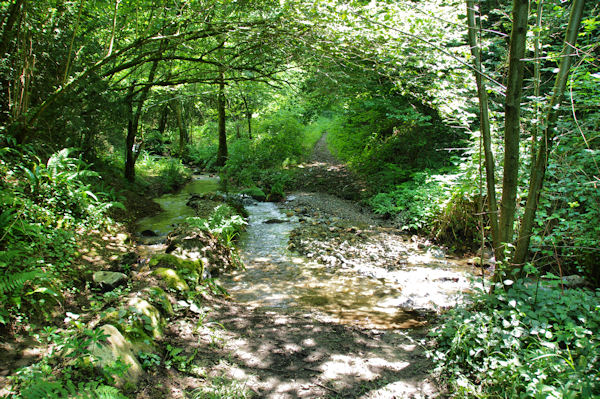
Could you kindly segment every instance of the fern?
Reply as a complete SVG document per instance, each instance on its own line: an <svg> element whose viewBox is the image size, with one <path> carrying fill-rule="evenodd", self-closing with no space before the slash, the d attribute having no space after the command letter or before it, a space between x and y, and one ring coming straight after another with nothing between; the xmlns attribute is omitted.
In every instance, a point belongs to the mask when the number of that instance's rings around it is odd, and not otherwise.
<svg viewBox="0 0 600 399"><path fill-rule="evenodd" d="M0 277L0 295L2 294L14 292L20 290L28 282L42 276L44 272L40 270L32 270L30 271L22 272L18 273L10 274Z"/></svg>

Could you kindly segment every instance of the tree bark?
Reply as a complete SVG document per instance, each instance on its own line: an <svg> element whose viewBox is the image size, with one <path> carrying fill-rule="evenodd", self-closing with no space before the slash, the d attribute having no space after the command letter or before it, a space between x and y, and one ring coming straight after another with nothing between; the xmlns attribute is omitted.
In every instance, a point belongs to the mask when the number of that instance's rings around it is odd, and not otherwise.
<svg viewBox="0 0 600 399"><path fill-rule="evenodd" d="M182 156L184 155L186 146L188 144L189 140L188 134L185 122L183 115L183 112L180 100L176 98L174 105L176 116L179 132L179 155Z"/></svg>
<svg viewBox="0 0 600 399"><path fill-rule="evenodd" d="M526 41L529 0L513 0L512 26L509 55L509 66L507 80L507 89L505 103L504 154L504 161L502 190L502 197L500 205L499 235L501 245L506 245L512 243L516 208L516 199L518 184L519 161L520 125L520 115L524 70L524 57L526 49ZM495 273L496 278L500 278L501 273Z"/></svg>
<svg viewBox="0 0 600 399"><path fill-rule="evenodd" d="M166 124L167 126L169 108L168 106L164 106L161 112L161 113L157 130L163 135L166 129Z"/></svg>
<svg viewBox="0 0 600 399"><path fill-rule="evenodd" d="M0 58L4 59L8 58L5 53L13 51L11 44L15 36L15 32L19 31L19 27L22 22L23 12L26 4L26 0L17 0L9 7L5 23L2 30L2 35L0 39ZM10 77L8 74L4 75L0 75L0 125L7 125L10 120L10 97L9 88Z"/></svg>
<svg viewBox="0 0 600 399"><path fill-rule="evenodd" d="M226 162L228 153L227 147L226 126L225 99L224 69L221 65L219 69L219 90L217 102L218 112L218 135L219 137L216 166L224 166Z"/></svg>
<svg viewBox="0 0 600 399"><path fill-rule="evenodd" d="M551 148L556 134L555 130L560 106L562 102L572 60L584 7L585 0L575 0L572 6L564 45L560 57L560 64L551 99L547 109L546 122L538 148L535 165L530 176L528 195L524 214L522 219L513 262L517 267L525 263L528 251L533 224L546 171Z"/></svg>
<svg viewBox="0 0 600 399"><path fill-rule="evenodd" d="M142 114L143 106L146 100L155 77L158 67L159 61L155 60L152 64L148 77L148 83L141 91L137 100L137 106L134 113L134 97L135 81L133 82L128 95L129 116L126 143L126 158L124 174L125 178L131 182L135 182L135 164L140 153L142 143L136 143L136 138L139 126L139 122ZM161 46L160 52L164 51L164 46Z"/></svg>
<svg viewBox="0 0 600 399"><path fill-rule="evenodd" d="M492 239L492 243L496 259L502 259L503 251L499 238L498 217L498 208L496 194L495 165L491 142L491 132L489 118L489 111L487 91L485 83L481 74L476 72L475 76L479 101L480 118L480 129L482 137L484 152L486 176L486 182L488 201L488 210ZM467 0L468 37L474 64L476 71L481 71L482 67L481 62L481 55L476 37L477 28L474 8L475 4L474 0Z"/></svg>

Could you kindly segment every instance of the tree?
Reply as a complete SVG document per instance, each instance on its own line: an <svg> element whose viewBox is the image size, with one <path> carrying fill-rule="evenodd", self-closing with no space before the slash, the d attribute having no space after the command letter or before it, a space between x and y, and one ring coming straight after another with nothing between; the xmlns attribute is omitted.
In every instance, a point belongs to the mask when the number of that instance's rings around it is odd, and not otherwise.
<svg viewBox="0 0 600 399"><path fill-rule="evenodd" d="M528 1L515 0L513 3L512 26L509 57L508 84L505 103L504 138L504 170L502 186L502 198L500 206L500 220L497 232L494 225L496 216L494 162L490 146L489 121L487 114L488 101L484 83L480 74L476 73L480 110L480 117L484 141L488 195L488 207L492 230L492 237L496 259L502 261L507 251L506 245L513 245L513 229L517 204L518 175L520 167L519 156L520 152L521 96L524 78L523 69L525 55L528 9ZM516 242L516 249L509 259L510 267L504 272L511 276L520 275L525 261L538 202L548 161L557 118L572 60L578 32L583 12L584 0L575 0L572 7L560 62L560 66L549 105L546 114L542 137L540 141L529 181L527 202ZM467 0L469 38L476 70L481 72L481 64L478 47L474 37L475 23L472 1ZM497 281L504 276L499 272L494 275Z"/></svg>

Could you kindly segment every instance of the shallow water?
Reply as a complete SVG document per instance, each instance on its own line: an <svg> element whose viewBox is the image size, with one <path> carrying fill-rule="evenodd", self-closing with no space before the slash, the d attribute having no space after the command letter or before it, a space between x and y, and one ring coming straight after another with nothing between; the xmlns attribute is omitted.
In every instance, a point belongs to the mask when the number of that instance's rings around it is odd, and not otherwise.
<svg viewBox="0 0 600 399"><path fill-rule="evenodd" d="M221 283L236 300L259 306L285 308L294 307L311 308L327 314L336 321L376 328L399 328L412 327L422 324L413 313L400 310L395 299L401 295L400 286L391 282L362 275L346 269L331 269L324 265L312 262L287 250L288 234L298 225L294 220L290 220L272 203L258 203L247 207L250 216L247 231L240 239L240 249L246 270L240 270L220 279ZM264 223L271 219L287 220L283 223Z"/></svg>
<svg viewBox="0 0 600 399"><path fill-rule="evenodd" d="M187 217L195 216L194 210L186 205L191 194L202 194L216 191L219 186L219 182L218 178L202 175L195 175L193 180L184 186L180 192L173 194L167 194L153 200L161 206L163 211L153 216L142 218L137 223L137 230L140 232L146 230L154 231L159 236L166 235L173 229L173 225L184 222Z"/></svg>
<svg viewBox="0 0 600 399"><path fill-rule="evenodd" d="M246 232L240 238L239 248L245 268L220 277L219 282L230 294L234 300L253 306L280 308L296 308L311 309L325 314L335 321L377 329L408 328L422 325L425 320L410 308L435 310L436 306L445 306L453 292L465 288L464 274L429 266L425 257L419 265L413 265L401 271L389 272L378 270L365 274L346 268L333 268L314 262L287 250L289 233L299 225L296 219L288 217L273 203L256 203L246 207L250 215ZM138 231L150 230L165 236L173 226L195 213L186 204L190 194L211 192L217 190L218 182L215 178L199 177L178 194L166 195L156 200L165 210L160 214L138 221ZM460 279L460 284L448 292L447 281ZM150 253L161 247L147 246ZM414 253L417 258L423 254Z"/></svg>

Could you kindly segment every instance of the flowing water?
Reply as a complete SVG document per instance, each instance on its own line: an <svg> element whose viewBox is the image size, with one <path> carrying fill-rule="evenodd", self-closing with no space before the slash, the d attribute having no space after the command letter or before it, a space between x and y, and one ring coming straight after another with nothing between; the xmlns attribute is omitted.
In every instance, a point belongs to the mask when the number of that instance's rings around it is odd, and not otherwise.
<svg viewBox="0 0 600 399"><path fill-rule="evenodd" d="M326 315L334 321L379 329L415 327L424 323L424 319L403 304L414 303L415 298L431 298L431 291L440 289L443 284L416 286L422 282L436 281L438 270L430 267L412 268L393 274L373 277L345 268L329 268L287 250L289 233L300 224L293 218L289 218L280 211L276 204L264 202L246 206L249 215L247 230L241 237L239 246L245 269L236 271L220 278L219 282L231 295L234 300L254 306L289 309L294 308L311 309ZM174 225L193 215L193 210L185 205L190 194L215 191L219 182L215 178L198 177L179 194L163 196L156 201L165 209L161 214L140 220L137 231L150 230L165 236ZM462 282L466 281L464 275L442 270L442 276L450 272L452 277L444 277L439 281L457 281L459 275ZM150 247L149 253L159 247ZM446 293L439 298L447 298Z"/></svg>

